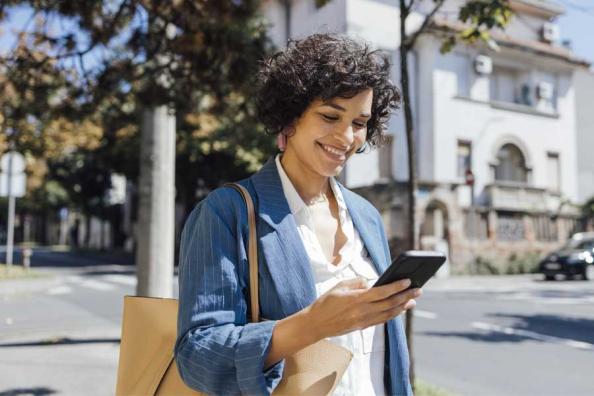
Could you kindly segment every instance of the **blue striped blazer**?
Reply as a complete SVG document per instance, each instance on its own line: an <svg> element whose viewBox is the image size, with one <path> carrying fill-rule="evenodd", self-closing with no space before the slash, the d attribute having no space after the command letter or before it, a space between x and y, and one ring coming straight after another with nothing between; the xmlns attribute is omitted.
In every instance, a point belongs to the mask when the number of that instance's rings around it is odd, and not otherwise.
<svg viewBox="0 0 594 396"><path fill-rule="evenodd" d="M308 257L287 202L273 156L259 171L239 183L249 190L258 212L257 227L259 242L259 285L261 316L271 320L258 323L249 323L249 272L247 255L248 231L247 209L240 194L232 188L224 187L214 190L194 208L186 222L182 235L179 268L179 300L178 331L175 352L176 362L182 379L189 387L211 394L270 394L282 378L283 361L265 370L264 365L276 321L303 309L316 299L316 291ZM348 210L378 272L382 273L391 262L387 240L379 212L365 199L347 189L339 183ZM401 317L386 322L386 338L387 344L384 376L388 393L395 395L412 395L409 379L409 357Z"/></svg>

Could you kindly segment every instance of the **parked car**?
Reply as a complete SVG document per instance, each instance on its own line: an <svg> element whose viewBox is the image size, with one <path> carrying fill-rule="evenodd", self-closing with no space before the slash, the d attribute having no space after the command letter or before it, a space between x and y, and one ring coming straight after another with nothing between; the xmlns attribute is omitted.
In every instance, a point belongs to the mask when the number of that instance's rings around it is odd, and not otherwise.
<svg viewBox="0 0 594 396"><path fill-rule="evenodd" d="M554 280L557 274L561 274L567 277L577 275L586 280L594 280L594 232L574 234L571 239L568 240L566 244L559 249L547 255L539 264L539 272L543 273L546 280Z"/></svg>

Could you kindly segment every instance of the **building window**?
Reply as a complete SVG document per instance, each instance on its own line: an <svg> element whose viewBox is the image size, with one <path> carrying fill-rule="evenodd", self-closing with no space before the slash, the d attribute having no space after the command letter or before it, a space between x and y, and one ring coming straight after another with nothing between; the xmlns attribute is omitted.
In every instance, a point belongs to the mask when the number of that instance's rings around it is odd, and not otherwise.
<svg viewBox="0 0 594 396"><path fill-rule="evenodd" d="M527 183L527 179L528 171L524 157L519 148L512 144L506 144L497 152L497 162L494 167L494 175L496 181L501 181L523 183Z"/></svg>
<svg viewBox="0 0 594 396"><path fill-rule="evenodd" d="M525 83L521 85L520 90L520 94L516 101L517 103L529 106L533 106L532 98L532 94L531 89L529 84Z"/></svg>
<svg viewBox="0 0 594 396"><path fill-rule="evenodd" d="M560 169L560 165L559 154L550 152L547 155L547 177L549 185L548 186L549 190L555 192L560 192L561 183L560 176L561 178Z"/></svg>
<svg viewBox="0 0 594 396"><path fill-rule="evenodd" d="M525 235L523 219L521 213L502 212L497 213L497 239L501 241L520 241L524 239Z"/></svg>
<svg viewBox="0 0 594 396"><path fill-rule="evenodd" d="M494 66L490 78L490 99L494 101L513 103L529 106L534 106L534 89L531 84L531 73L528 71L509 67L499 66Z"/></svg>
<svg viewBox="0 0 594 396"><path fill-rule="evenodd" d="M558 240L558 237L556 221L547 215L537 215L532 217L533 227L537 241L554 241Z"/></svg>
<svg viewBox="0 0 594 396"><path fill-rule="evenodd" d="M472 160L471 156L472 152L471 147L471 143L466 141L458 141L457 154L457 176L464 179L466 170L471 169Z"/></svg>

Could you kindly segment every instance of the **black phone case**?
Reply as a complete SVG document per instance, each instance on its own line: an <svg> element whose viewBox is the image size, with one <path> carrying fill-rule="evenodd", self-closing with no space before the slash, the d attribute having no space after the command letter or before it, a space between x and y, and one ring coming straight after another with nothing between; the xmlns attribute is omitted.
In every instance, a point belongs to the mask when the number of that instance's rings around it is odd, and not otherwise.
<svg viewBox="0 0 594 396"><path fill-rule="evenodd" d="M407 278L411 279L411 284L408 289L413 288L420 288L432 277L446 260L445 254L434 251L407 251L398 256L392 263L388 269L383 273L374 285L374 287L384 285L398 280Z"/></svg>

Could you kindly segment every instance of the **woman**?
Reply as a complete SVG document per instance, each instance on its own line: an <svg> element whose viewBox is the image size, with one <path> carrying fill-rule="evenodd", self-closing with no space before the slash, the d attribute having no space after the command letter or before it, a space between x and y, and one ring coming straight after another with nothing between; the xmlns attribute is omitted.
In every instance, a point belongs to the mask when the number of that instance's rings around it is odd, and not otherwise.
<svg viewBox="0 0 594 396"><path fill-rule="evenodd" d="M265 62L260 73L259 108L260 118L270 132L277 135L281 153L270 159L258 173L240 182L250 192L258 212L260 302L261 316L271 320L259 323L248 323L246 298L249 294L248 263L246 251L248 236L247 210L241 196L231 188L217 188L194 209L184 228L180 260L180 304L176 361L182 377L191 388L214 394L270 394L282 378L284 358L324 338L351 350L354 357L334 393L356 395L383 394L412 395L409 379L407 347L400 314L413 306L421 290L405 290L409 284L407 280L376 288L368 288L392 261L380 214L368 201L348 190L334 179L352 155L381 141L383 126L401 98L389 79L389 65L385 57L347 38L333 35L313 35L292 45Z"/></svg>

